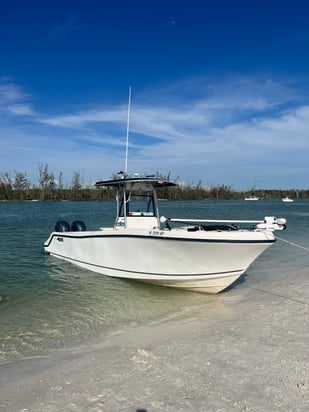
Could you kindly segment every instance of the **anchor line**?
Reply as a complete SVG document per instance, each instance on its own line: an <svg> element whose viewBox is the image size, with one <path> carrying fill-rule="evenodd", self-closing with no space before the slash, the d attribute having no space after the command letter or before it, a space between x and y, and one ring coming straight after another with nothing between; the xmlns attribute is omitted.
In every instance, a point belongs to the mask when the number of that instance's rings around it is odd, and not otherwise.
<svg viewBox="0 0 309 412"><path fill-rule="evenodd" d="M248 289L254 290L270 295L275 296L282 299L287 300L301 304L309 306L309 303L296 299L286 296L267 290L262 289L250 286L243 285Z"/></svg>
<svg viewBox="0 0 309 412"><path fill-rule="evenodd" d="M282 238L278 236L276 236L276 238L286 243L299 248L305 250L309 252L309 248L307 248L303 246L287 240Z"/></svg>

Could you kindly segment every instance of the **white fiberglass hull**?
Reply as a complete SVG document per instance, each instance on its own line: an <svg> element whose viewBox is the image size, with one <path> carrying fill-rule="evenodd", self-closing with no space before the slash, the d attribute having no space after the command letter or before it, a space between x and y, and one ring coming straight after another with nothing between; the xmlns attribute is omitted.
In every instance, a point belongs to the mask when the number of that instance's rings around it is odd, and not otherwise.
<svg viewBox="0 0 309 412"><path fill-rule="evenodd" d="M53 232L44 245L46 253L68 261L79 266L108 276L139 280L144 282L208 293L217 293L226 288L242 275L251 263L267 248L275 241L273 233L269 231L209 231L189 232L185 229L161 230L141 230L115 229L111 228L92 232Z"/></svg>

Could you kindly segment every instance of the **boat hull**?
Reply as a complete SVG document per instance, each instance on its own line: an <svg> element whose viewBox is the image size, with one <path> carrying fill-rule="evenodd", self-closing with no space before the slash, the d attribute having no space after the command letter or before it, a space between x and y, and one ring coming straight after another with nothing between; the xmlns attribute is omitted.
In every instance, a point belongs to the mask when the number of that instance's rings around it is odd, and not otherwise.
<svg viewBox="0 0 309 412"><path fill-rule="evenodd" d="M185 230L178 229L170 231L160 230L147 230L135 231L107 229L93 232L53 232L45 244L45 251L51 255L70 262L83 268L108 276L137 280L153 284L190 290L207 293L218 293L229 286L244 273L250 264L267 248L275 241L272 232L246 231L224 232L189 232Z"/></svg>

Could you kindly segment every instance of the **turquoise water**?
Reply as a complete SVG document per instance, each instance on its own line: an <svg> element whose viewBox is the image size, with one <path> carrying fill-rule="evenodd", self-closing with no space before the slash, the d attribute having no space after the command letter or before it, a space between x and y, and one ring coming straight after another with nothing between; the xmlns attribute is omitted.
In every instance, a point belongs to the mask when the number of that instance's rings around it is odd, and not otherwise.
<svg viewBox="0 0 309 412"><path fill-rule="evenodd" d="M202 305L213 310L222 299L222 295L206 295L147 285L140 283L101 276L76 267L70 264L45 255L43 249L43 244L54 227L56 221L62 219L69 221L80 219L86 223L88 229L92 230L105 225L112 225L114 217L114 202L0 202L0 295L5 299L0 305L0 364L38 356L43 356L55 351L71 348L101 339L108 333L115 333L125 328L157 320ZM288 229L283 232L276 232L278 236L301 245L309 249L309 201L298 200L288 204L278 200L257 202L229 201L160 202L161 214L169 217L188 218L192 217L209 218L261 219L268 215L288 218ZM224 293L225 296L235 290L242 294L247 293L244 285L266 288L269 281L275 280L290 273L309 265L309 252L279 241L270 248L250 267L245 276L230 289Z"/></svg>

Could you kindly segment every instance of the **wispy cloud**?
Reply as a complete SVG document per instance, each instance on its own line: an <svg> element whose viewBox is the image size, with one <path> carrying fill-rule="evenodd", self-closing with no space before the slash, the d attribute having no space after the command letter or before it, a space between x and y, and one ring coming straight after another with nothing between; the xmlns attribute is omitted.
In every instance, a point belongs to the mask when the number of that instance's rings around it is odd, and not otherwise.
<svg viewBox="0 0 309 412"><path fill-rule="evenodd" d="M107 109L102 109L88 110L83 112L79 112L74 114L70 114L58 116L43 116L37 120L41 121L40 122L48 125L63 128L79 128L88 124L94 123L113 122L123 122L125 115L126 110L117 108L113 110Z"/></svg>
<svg viewBox="0 0 309 412"><path fill-rule="evenodd" d="M8 112L10 112L11 114L20 115L24 115L22 116L28 115L32 115L34 114L33 110L31 106L27 104L15 104L13 105L8 105L7 108Z"/></svg>
<svg viewBox="0 0 309 412"><path fill-rule="evenodd" d="M12 79L6 77L2 77L1 79L0 77L0 108L2 109L6 107L11 104L19 104L19 103L30 99L31 96L27 93L23 91L21 87L15 83L14 83Z"/></svg>
<svg viewBox="0 0 309 412"><path fill-rule="evenodd" d="M8 78L2 78L0 81L0 112L3 115L7 115L28 116L34 114L31 104L31 95L23 90L20 86L13 82L13 80Z"/></svg>
<svg viewBox="0 0 309 412"><path fill-rule="evenodd" d="M266 184L273 185L280 180L280 170L286 181L293 176L301 180L304 170L309 172L307 164L309 117L308 97L303 92L277 80L262 78L225 79L224 83L202 79L190 80L158 90L133 96L130 133L129 164L133 171L147 172L172 170L184 180L194 181L201 180L244 186L255 177ZM36 110L32 104L32 96L13 82L3 81L0 85L0 109L13 119L14 127L0 124L1 147L4 160L2 168L29 170L36 168L38 162L49 163L52 168L70 175L73 171L82 168L93 179L110 176L113 171L121 168L124 155L125 134L127 111L125 103L114 106L94 106L90 109L56 115ZM283 165L289 165L291 176L286 176ZM11 143L13 139L17 142L13 154Z"/></svg>

